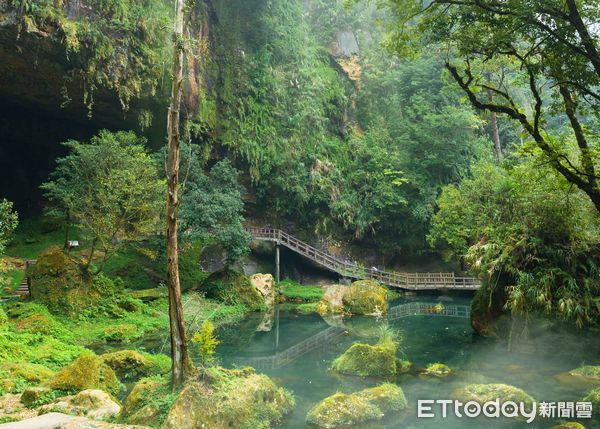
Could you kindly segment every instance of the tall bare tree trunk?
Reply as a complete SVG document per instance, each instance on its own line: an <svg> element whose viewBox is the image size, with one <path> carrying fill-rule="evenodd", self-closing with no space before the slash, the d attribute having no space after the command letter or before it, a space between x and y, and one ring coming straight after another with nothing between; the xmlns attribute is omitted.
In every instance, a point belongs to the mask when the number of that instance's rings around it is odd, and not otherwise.
<svg viewBox="0 0 600 429"><path fill-rule="evenodd" d="M495 112L491 112L491 119L492 135L494 143L494 148L496 156L499 161L503 158L501 143L500 139L498 123L497 115Z"/></svg>
<svg viewBox="0 0 600 429"><path fill-rule="evenodd" d="M174 49L173 55L172 88L171 101L168 114L168 135L167 176L168 187L166 216L167 254L167 283L169 294L169 306L172 366L172 380L174 389L180 387L193 368L189 357L181 297L181 293L178 264L178 237L177 233L179 196L180 132L180 109L182 93L184 49L183 34L183 14L184 0L175 0L175 20L173 37Z"/></svg>

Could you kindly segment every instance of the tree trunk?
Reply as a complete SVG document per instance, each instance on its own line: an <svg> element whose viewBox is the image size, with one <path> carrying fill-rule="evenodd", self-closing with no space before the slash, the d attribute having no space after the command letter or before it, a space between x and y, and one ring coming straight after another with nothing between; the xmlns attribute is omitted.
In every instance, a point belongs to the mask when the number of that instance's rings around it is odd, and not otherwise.
<svg viewBox="0 0 600 429"><path fill-rule="evenodd" d="M184 0L175 0L175 20L173 37L174 49L173 55L172 88L171 101L168 114L168 149L166 170L168 186L166 218L167 282L169 296L169 308L171 343L172 371L172 381L174 390L179 388L192 370L192 364L188 354L186 333L182 306L178 264L178 241L177 228L178 224L180 144L180 109L182 93L184 49L183 42L183 14Z"/></svg>
<svg viewBox="0 0 600 429"><path fill-rule="evenodd" d="M491 112L491 119L492 135L494 143L494 148L497 159L501 161L503 157L499 131L497 115L495 112Z"/></svg>

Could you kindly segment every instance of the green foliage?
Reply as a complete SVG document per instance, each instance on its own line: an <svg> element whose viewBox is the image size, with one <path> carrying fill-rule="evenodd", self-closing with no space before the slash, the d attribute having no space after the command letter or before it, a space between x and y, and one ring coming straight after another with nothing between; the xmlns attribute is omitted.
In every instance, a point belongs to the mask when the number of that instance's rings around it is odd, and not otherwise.
<svg viewBox="0 0 600 429"><path fill-rule="evenodd" d="M170 410L177 397L177 393L173 392L170 381L167 376L153 376L144 378L137 382L125 400L121 418L125 422L130 424L149 425L153 427L160 427Z"/></svg>
<svg viewBox="0 0 600 429"><path fill-rule="evenodd" d="M105 253L97 270L102 270L105 261L122 243L140 240L155 231L162 205L163 181L159 179L156 165L144 148L145 140L130 132L110 132L103 129L86 144L72 140L65 143L71 154L57 160L56 170L51 174L51 180L42 185L48 198L70 223L72 219L89 234L90 250L88 265L94 262L94 251L97 247Z"/></svg>
<svg viewBox="0 0 600 429"><path fill-rule="evenodd" d="M238 182L239 173L228 160L223 160L216 163L206 175L203 171L198 151L192 151L187 179L182 198L182 204L180 212L180 228L182 232L182 236L198 240L203 243L217 242L227 253L229 264L238 260L249 252L250 236L243 226L243 216L244 204L241 198L242 189ZM197 265L198 259L193 262Z"/></svg>
<svg viewBox="0 0 600 429"><path fill-rule="evenodd" d="M83 5L51 0L10 0L20 21L21 31L55 33L63 45L69 72L64 76L67 81L77 80L82 82L84 87L84 97L82 101L91 112L96 90L106 88L114 92L118 97L124 110L128 109L132 99L153 95L159 90L165 74L165 66L169 61L169 32L164 30L171 22L171 8L168 3L160 0L92 0ZM71 101L65 87L64 91L65 103Z"/></svg>
<svg viewBox="0 0 600 429"><path fill-rule="evenodd" d="M192 342L197 346L202 365L207 366L214 364L216 360L215 356L216 348L220 342L216 337L214 333L214 326L212 322L206 319L202 324L199 331L195 332L192 338Z"/></svg>
<svg viewBox="0 0 600 429"><path fill-rule="evenodd" d="M121 381L130 381L145 377L164 374L168 373L171 367L171 361L169 357L165 355L154 355L133 350L120 350L113 352L104 354L100 356L105 364L109 366L116 374Z"/></svg>
<svg viewBox="0 0 600 429"><path fill-rule="evenodd" d="M319 301L323 297L324 293L323 289L317 286L302 285L292 280L287 279L278 283L279 292L286 300L310 303Z"/></svg>
<svg viewBox="0 0 600 429"><path fill-rule="evenodd" d="M129 343L140 338L144 334L138 328L137 326L129 324L124 323L110 326L104 329L103 338L105 341L121 343Z"/></svg>
<svg viewBox="0 0 600 429"><path fill-rule="evenodd" d="M265 304L262 296L251 284L249 278L242 274L227 269L226 271L218 272L211 274L202 285L202 289L208 298L215 298L224 303L230 305L243 305L250 311L259 311L265 309Z"/></svg>
<svg viewBox="0 0 600 429"><path fill-rule="evenodd" d="M536 157L528 157L516 166L504 168L487 163L478 164L472 179L466 179L459 185L445 188L439 200L440 210L435 216L429 240L432 244L445 248L449 256L463 256L472 270L480 275L492 290L505 290L507 298L505 308L514 314L526 314L530 312L541 312L574 322L580 327L596 324L600 321L600 308L598 300L599 277L600 221L594 209L583 193L573 189L564 178L555 174ZM478 294L489 290L484 288Z"/></svg>
<svg viewBox="0 0 600 429"><path fill-rule="evenodd" d="M1 199L0 202L0 256L4 253L6 243L7 243L12 233L17 226L18 222L18 218L17 213L13 211L12 207L12 203L5 199Z"/></svg>

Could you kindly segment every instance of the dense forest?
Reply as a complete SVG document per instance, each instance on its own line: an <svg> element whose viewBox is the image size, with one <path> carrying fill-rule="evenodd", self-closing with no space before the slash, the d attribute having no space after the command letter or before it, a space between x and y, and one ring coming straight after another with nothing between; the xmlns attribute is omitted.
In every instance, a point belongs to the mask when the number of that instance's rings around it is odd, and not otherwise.
<svg viewBox="0 0 600 429"><path fill-rule="evenodd" d="M560 415L543 427L579 428L600 426L600 80L600 3L596 0L227 0L0 0L0 396L0 423L31 421L32 427L292 428L377 427L480 427L486 422L414 420L412 399L424 394L442 394L430 383L441 381L453 398L483 402L571 400L594 406L590 415ZM343 349L333 346L306 359L318 368L279 369L296 359L271 360L269 370L233 357L264 346L273 332L276 358L281 359L280 328L304 323L307 337L295 341L307 350L316 326L328 326L320 335L350 335ZM507 358L503 375L471 365L497 349ZM533 361L520 355L539 339L554 342L556 350L535 349ZM292 373L304 380L321 378L315 393L306 393ZM398 314L405 309L422 324L399 323ZM449 353L440 344L464 344L464 351ZM469 319L464 326L449 322L459 314ZM427 278L422 283L398 283L405 278ZM452 278L452 285L436 283L432 279ZM432 337L430 348L416 339ZM516 367L530 368L528 380ZM518 418L506 427L523 427ZM61 413L52 423L48 413ZM571 356L561 354L573 344Z"/></svg>

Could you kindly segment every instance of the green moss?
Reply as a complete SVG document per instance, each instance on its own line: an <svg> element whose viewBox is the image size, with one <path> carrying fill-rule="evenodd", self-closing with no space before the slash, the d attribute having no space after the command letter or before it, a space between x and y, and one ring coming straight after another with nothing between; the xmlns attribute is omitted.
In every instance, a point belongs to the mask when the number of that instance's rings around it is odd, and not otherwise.
<svg viewBox="0 0 600 429"><path fill-rule="evenodd" d="M265 375L257 374L252 369L234 370L227 370L220 368L211 368L200 377L203 382L192 382L186 385L174 404L163 426L166 429L186 427L204 427L211 428L234 427L241 429L266 429L271 427L290 411L294 405L293 397L284 389L278 388L272 380Z"/></svg>
<svg viewBox="0 0 600 429"><path fill-rule="evenodd" d="M402 388L392 384L384 384L379 386L350 394L337 393L316 404L309 412L306 419L308 424L321 428L333 428L357 425L374 420L379 420L387 414L405 409L407 404Z"/></svg>
<svg viewBox="0 0 600 429"><path fill-rule="evenodd" d="M108 327L104 329L103 334L103 339L107 341L113 342L124 343L129 343L142 337L144 331L140 331L137 326L131 324L123 323L121 324L113 325Z"/></svg>
<svg viewBox="0 0 600 429"><path fill-rule="evenodd" d="M453 394L454 397L464 402L473 401L483 404L483 403L499 399L501 404L508 401L512 401L517 403L522 402L528 406L531 406L535 400L523 390L513 386L504 384L472 384L455 390Z"/></svg>
<svg viewBox="0 0 600 429"><path fill-rule="evenodd" d="M251 284L249 278L243 274L228 270L211 274L205 281L202 286L202 291L205 291L207 297L216 299L228 305L244 305L249 311L260 311L266 309L263 297Z"/></svg>
<svg viewBox="0 0 600 429"><path fill-rule="evenodd" d="M363 315L369 315L386 313L388 309L387 293L386 289L375 282L370 280L361 280L352 283L342 298L345 311L352 314Z"/></svg>
<svg viewBox="0 0 600 429"><path fill-rule="evenodd" d="M324 296L324 292L322 288L315 286L302 285L291 280L283 280L278 285L279 291L283 298L287 301L304 302L308 302L312 303L317 302Z"/></svg>
<svg viewBox="0 0 600 429"><path fill-rule="evenodd" d="M116 374L121 381L129 381L153 375L164 374L170 370L171 364L170 357L163 355L152 355L131 350L122 350L105 354L100 356L104 363L110 367Z"/></svg>
<svg viewBox="0 0 600 429"><path fill-rule="evenodd" d="M70 332L60 323L53 318L50 314L33 314L20 319L16 322L15 329L19 332L25 332L35 334L47 335L60 340L69 340L71 336Z"/></svg>
<svg viewBox="0 0 600 429"><path fill-rule="evenodd" d="M95 355L89 354L80 357L69 365L57 372L44 386L59 390L73 392L77 392L88 389L100 389L113 395L117 395L122 386L113 370L99 357Z"/></svg>
<svg viewBox="0 0 600 429"><path fill-rule="evenodd" d="M55 372L43 365L26 362L4 362L0 367L0 396L9 393L18 393L31 386L35 386L47 380L54 375Z"/></svg>
<svg viewBox="0 0 600 429"><path fill-rule="evenodd" d="M442 363L431 363L433 364L428 364L426 368L422 372L423 374L432 376L440 378L444 378L454 374L454 372L451 368L446 365Z"/></svg>
<svg viewBox="0 0 600 429"><path fill-rule="evenodd" d="M332 366L333 369L343 374L349 374L361 376L372 376L376 377L391 376L395 375L397 370L396 363L396 356L397 346L392 339L388 338L373 345L358 343L354 344L340 356L333 361Z"/></svg>
<svg viewBox="0 0 600 429"><path fill-rule="evenodd" d="M590 379L600 380L600 366L585 365L570 371L570 375L578 376Z"/></svg>
<svg viewBox="0 0 600 429"><path fill-rule="evenodd" d="M567 422L562 424L554 426L550 429L586 429L585 426L577 422Z"/></svg>
<svg viewBox="0 0 600 429"><path fill-rule="evenodd" d="M396 366L397 374L404 374L410 372L412 369L413 365L410 361L398 359L396 361Z"/></svg>
<svg viewBox="0 0 600 429"><path fill-rule="evenodd" d="M8 317L6 313L3 308L0 307L0 331L4 331L8 329L10 325L9 325L8 321Z"/></svg>
<svg viewBox="0 0 600 429"><path fill-rule="evenodd" d="M591 402L593 411L594 418L600 420L600 388L596 388L589 391L580 401L587 402Z"/></svg>
<svg viewBox="0 0 600 429"><path fill-rule="evenodd" d="M142 379L136 383L124 402L123 408L121 416L121 420L129 424L157 427L161 426L177 396L172 391L171 385L167 377L156 376Z"/></svg>

